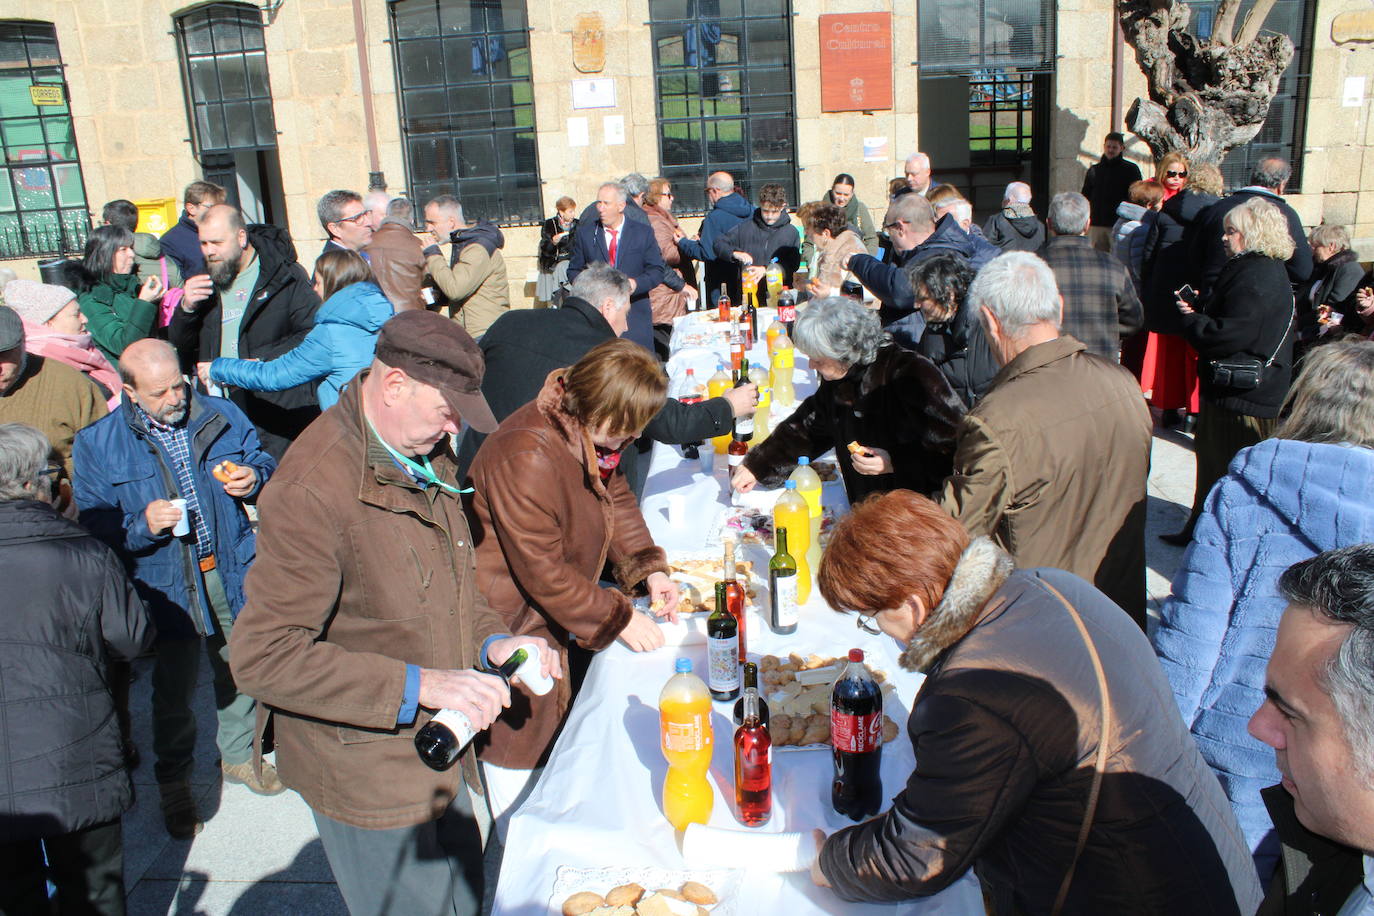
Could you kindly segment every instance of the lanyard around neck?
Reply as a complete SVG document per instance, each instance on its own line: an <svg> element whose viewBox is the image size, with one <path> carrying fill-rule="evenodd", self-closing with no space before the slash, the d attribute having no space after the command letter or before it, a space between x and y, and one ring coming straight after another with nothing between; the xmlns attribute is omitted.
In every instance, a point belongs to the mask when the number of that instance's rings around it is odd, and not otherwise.
<svg viewBox="0 0 1374 916"><path fill-rule="evenodd" d="M368 418L369 429L395 462L420 482L426 485L435 485L448 492L456 495L474 492L473 488L459 488L442 480L433 469L428 456L424 456L423 465L400 453L382 438Z"/></svg>

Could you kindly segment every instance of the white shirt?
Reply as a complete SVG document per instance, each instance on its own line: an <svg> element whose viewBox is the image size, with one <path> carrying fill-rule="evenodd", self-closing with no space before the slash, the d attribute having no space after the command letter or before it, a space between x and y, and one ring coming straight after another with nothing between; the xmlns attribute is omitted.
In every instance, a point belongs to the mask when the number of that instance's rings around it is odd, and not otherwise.
<svg viewBox="0 0 1374 916"><path fill-rule="evenodd" d="M1336 916L1374 916L1374 858L1366 853L1363 857L1364 875L1362 883L1354 889Z"/></svg>

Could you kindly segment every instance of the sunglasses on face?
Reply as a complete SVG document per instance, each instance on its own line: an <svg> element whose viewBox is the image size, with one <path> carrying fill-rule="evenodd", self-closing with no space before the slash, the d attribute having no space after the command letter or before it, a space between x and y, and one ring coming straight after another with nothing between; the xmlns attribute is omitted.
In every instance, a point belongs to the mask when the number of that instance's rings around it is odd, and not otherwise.
<svg viewBox="0 0 1374 916"><path fill-rule="evenodd" d="M1166 172L1166 177L1173 178L1185 178L1189 175L1187 171L1176 171L1170 170Z"/></svg>

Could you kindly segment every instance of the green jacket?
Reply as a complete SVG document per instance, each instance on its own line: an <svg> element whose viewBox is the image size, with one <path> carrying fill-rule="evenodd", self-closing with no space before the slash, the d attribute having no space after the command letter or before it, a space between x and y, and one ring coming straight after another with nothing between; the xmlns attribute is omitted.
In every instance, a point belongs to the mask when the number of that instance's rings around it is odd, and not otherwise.
<svg viewBox="0 0 1374 916"><path fill-rule="evenodd" d="M158 314L158 304L138 298L140 278L132 274L112 275L107 282L98 281L78 298L79 309L86 318L91 339L116 369L119 354L134 341L150 336Z"/></svg>

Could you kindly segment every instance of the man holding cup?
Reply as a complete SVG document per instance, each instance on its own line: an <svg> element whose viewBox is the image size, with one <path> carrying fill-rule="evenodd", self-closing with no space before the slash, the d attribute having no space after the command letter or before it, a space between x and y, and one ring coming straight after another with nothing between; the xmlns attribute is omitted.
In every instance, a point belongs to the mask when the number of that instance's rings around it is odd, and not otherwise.
<svg viewBox="0 0 1374 916"><path fill-rule="evenodd" d="M121 354L120 371L125 397L120 409L78 433L73 451L75 496L83 525L121 555L158 628L157 658L153 679L155 774L158 780L165 825L172 837L190 838L202 827L190 784L197 723L191 707L203 644L211 659L218 712L217 741L224 781L244 784L257 794L278 794L284 787L270 766L258 773L252 768L253 699L236 690L228 665L228 639L235 617L244 603L244 579L255 552L255 536L241 501L253 499L275 468L275 461L262 449L254 426L232 402L218 398L193 395L181 374L176 352L165 340L145 339L133 343Z"/></svg>

